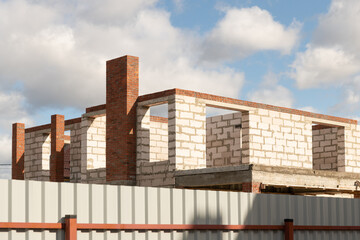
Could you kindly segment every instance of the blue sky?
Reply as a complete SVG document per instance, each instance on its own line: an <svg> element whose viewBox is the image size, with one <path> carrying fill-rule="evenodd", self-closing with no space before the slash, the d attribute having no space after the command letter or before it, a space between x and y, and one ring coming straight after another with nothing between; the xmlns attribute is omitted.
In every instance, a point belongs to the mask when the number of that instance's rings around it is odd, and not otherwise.
<svg viewBox="0 0 360 240"><path fill-rule="evenodd" d="M215 1L205 0L192 1L188 0L76 0L49 1L41 0L0 0L0 115L0 163L9 163L11 159L11 123L24 122L27 127L48 123L52 114L64 114L67 119L80 116L86 107L105 103L105 61L126 54L140 56L140 92L143 94L176 87L230 97L328 114L358 119L360 107L360 26L360 2L356 0L319 0L315 1L273 0L260 1L240 0ZM0 177L9 177L9 170L0 167Z"/></svg>

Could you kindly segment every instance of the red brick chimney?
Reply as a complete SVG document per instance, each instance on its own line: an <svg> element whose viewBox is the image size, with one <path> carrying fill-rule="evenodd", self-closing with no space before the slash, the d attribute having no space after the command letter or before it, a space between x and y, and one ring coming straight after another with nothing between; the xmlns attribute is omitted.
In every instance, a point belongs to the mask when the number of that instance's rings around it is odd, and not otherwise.
<svg viewBox="0 0 360 240"><path fill-rule="evenodd" d="M52 115L51 118L51 145L50 168L50 181L57 182L63 182L64 180L64 134L65 124L64 115Z"/></svg>
<svg viewBox="0 0 360 240"><path fill-rule="evenodd" d="M21 123L15 123L13 124L12 135L12 179L15 179L24 180L24 163L25 141L25 124Z"/></svg>
<svg viewBox="0 0 360 240"><path fill-rule="evenodd" d="M131 185L135 184L136 176L136 105L139 89L139 77L138 79L139 64L138 57L127 56L122 57L107 61L106 72L106 178L107 182L126 184Z"/></svg>

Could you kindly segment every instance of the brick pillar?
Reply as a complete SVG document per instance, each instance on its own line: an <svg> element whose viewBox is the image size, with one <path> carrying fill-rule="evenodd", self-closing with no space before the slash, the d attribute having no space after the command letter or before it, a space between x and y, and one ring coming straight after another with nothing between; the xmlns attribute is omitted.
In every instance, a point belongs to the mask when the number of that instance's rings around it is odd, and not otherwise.
<svg viewBox="0 0 360 240"><path fill-rule="evenodd" d="M24 164L25 142L25 124L21 123L15 123L13 124L12 135L12 179L15 179L24 180Z"/></svg>
<svg viewBox="0 0 360 240"><path fill-rule="evenodd" d="M242 192L261 193L261 183L249 182L245 182L243 183L242 184Z"/></svg>
<svg viewBox="0 0 360 240"><path fill-rule="evenodd" d="M168 141L169 153L170 171L172 167L177 170L206 168L206 107L205 103L197 98L179 95L172 95L168 103L168 130L169 136Z"/></svg>
<svg viewBox="0 0 360 240"><path fill-rule="evenodd" d="M346 149L345 132L345 128L343 127L338 127L337 132L337 171L340 172L346 172Z"/></svg>
<svg viewBox="0 0 360 240"><path fill-rule="evenodd" d="M119 58L107 61L106 106L106 178L107 182L134 185L136 180L136 105L139 89L138 69L139 69L138 57L128 56L124 56Z"/></svg>
<svg viewBox="0 0 360 240"><path fill-rule="evenodd" d="M241 163L244 164L250 164L250 114L248 111L244 111L243 110L241 119L242 125L242 131L241 139L242 143L241 154Z"/></svg>
<svg viewBox="0 0 360 240"><path fill-rule="evenodd" d="M64 133L65 125L64 116L62 115L52 115L51 118L51 145L50 168L50 181L57 182L63 182L64 180Z"/></svg>

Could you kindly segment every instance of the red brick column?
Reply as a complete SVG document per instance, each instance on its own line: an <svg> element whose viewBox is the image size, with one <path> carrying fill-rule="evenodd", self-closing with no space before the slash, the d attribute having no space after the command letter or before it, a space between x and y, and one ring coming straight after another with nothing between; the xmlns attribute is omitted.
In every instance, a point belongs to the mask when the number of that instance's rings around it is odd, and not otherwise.
<svg viewBox="0 0 360 240"><path fill-rule="evenodd" d="M15 179L24 180L24 164L25 142L25 124L21 123L15 123L13 124L12 133L12 179Z"/></svg>
<svg viewBox="0 0 360 240"><path fill-rule="evenodd" d="M248 192L257 193L261 193L261 183L247 182L243 183L242 184L242 192Z"/></svg>
<svg viewBox="0 0 360 240"><path fill-rule="evenodd" d="M64 116L62 115L52 115L51 118L51 146L50 169L50 181L59 182L63 182L64 180L64 133L65 125Z"/></svg>
<svg viewBox="0 0 360 240"><path fill-rule="evenodd" d="M107 67L106 71L107 76L106 91L106 178L107 182L116 182L126 184L133 184L136 179L136 105L139 89L139 81L138 74L139 68L138 57L128 56L124 56L119 58L107 61Z"/></svg>

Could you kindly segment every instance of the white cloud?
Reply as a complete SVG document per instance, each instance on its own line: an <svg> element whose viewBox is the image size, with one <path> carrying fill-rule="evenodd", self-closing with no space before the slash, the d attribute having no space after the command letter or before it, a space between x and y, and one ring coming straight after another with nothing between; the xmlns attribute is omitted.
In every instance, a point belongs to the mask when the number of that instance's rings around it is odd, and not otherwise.
<svg viewBox="0 0 360 240"><path fill-rule="evenodd" d="M24 98L21 94L17 92L13 92L5 93L0 91L0 111L1 115L0 122L0 134L5 132L6 133L10 133L11 131L11 124L15 122L26 122L30 124L32 123L32 121L28 113L24 108ZM0 146L5 146L3 145L0 144Z"/></svg>
<svg viewBox="0 0 360 240"><path fill-rule="evenodd" d="M278 84L278 76L270 71L268 74L264 76L264 80L258 89L249 93L248 97L250 101L259 102L272 105L285 107L292 108L294 101L293 95L291 91L285 87Z"/></svg>
<svg viewBox="0 0 360 240"><path fill-rule="evenodd" d="M312 41L307 47L305 51L297 54L296 59L292 64L293 70L292 76L296 81L299 88L308 88L317 87L321 88L338 87L343 97L342 102L332 107L330 110L338 115L340 114L350 116L356 116L355 111L360 111L360 89L359 85L360 77L360 29L357 23L360 22L360 2L356 0L333 0L331 4L328 12L320 17L318 26L314 32Z"/></svg>
<svg viewBox="0 0 360 240"><path fill-rule="evenodd" d="M24 109L23 102L23 96L20 94L15 92L7 93L0 92L0 111L1 115L0 122L0 164L6 164L11 163L12 139L11 140L12 122L25 122L31 125L32 121L28 114ZM7 166L0 166L0 178L10 178L11 171L11 167Z"/></svg>
<svg viewBox="0 0 360 240"><path fill-rule="evenodd" d="M0 45L2 52L0 59L0 77L3 87L11 87L15 81L20 82L23 87L23 93L26 101L31 105L37 107L74 107L81 108L105 102L105 60L127 54L140 56L140 87L141 93L147 93L175 87L208 92L233 97L237 97L243 82L243 73L219 65L215 68L210 68L198 65L199 51L202 39L194 33L181 30L171 25L169 12L156 8L155 1L128 1L128 4L109 0L102 2L100 6L97 1L79 1L77 5L70 1L32 1L19 0L15 1L0 2L0 17L5 21L0 21L0 30L3 36L0 40ZM229 84L232 88L223 88Z"/></svg>
<svg viewBox="0 0 360 240"><path fill-rule="evenodd" d="M357 0L333 0L330 6L328 13L322 15L319 19L319 24L314 34L313 43L317 45L325 46L329 46L340 45L348 51L356 54L360 54L360 30L357 23L360 23L360 2Z"/></svg>
<svg viewBox="0 0 360 240"><path fill-rule="evenodd" d="M11 147L7 148L0 148L0 164L12 163L11 162L11 151L12 153ZM0 135L0 146L11 146L12 142L11 138L8 136L4 135Z"/></svg>
<svg viewBox="0 0 360 240"><path fill-rule="evenodd" d="M24 98L21 93L17 92L4 92L0 91L0 111L1 115L0 122L0 164L6 164L11 163L12 140L11 137L12 127L12 123L17 122L32 124L32 120L28 113L25 109L24 102ZM0 166L0 178L10 178L11 172L11 167L7 166Z"/></svg>
<svg viewBox="0 0 360 240"><path fill-rule="evenodd" d="M342 114L343 116L358 119L360 116L359 111L360 113L360 75L357 75L349 82L345 85L344 86L342 90L342 101L335 105L330 108L331 112L335 112L339 114Z"/></svg>
<svg viewBox="0 0 360 240"><path fill-rule="evenodd" d="M243 58L257 51L268 50L275 50L279 51L283 54L289 54L296 44L299 38L300 25L298 22L294 21L290 26L286 27L280 23L274 20L272 16L269 12L258 7L253 7L249 8L241 8L243 9L232 8L225 10L225 16L222 20L218 22L216 26L209 35L205 45L204 60L230 60L236 58Z"/></svg>
<svg viewBox="0 0 360 240"><path fill-rule="evenodd" d="M11 163L11 140L9 136L7 135L0 135L0 164L7 164ZM11 167L2 165L0 165L0 179L10 178L11 174Z"/></svg>
<svg viewBox="0 0 360 240"><path fill-rule="evenodd" d="M292 66L295 70L291 76L297 81L298 88L308 88L322 86L320 87L335 85L339 85L348 82L354 74L360 70L360 63L354 54L350 54L346 52L339 46L329 47L313 47L309 45L304 53L298 53Z"/></svg>

